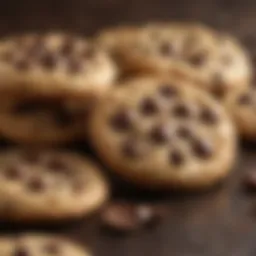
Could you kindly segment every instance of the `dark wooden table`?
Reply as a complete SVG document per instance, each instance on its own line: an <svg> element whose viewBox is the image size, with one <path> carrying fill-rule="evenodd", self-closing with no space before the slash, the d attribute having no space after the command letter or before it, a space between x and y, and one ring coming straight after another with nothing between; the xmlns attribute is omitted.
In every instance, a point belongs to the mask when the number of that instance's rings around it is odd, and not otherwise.
<svg viewBox="0 0 256 256"><path fill-rule="evenodd" d="M221 187L212 191L198 195L171 195L166 198L159 197L158 201L164 201L171 206L171 212L169 216L164 222L154 229L140 231L130 236L122 237L111 236L100 229L97 215L74 223L67 223L51 228L38 228L46 231L64 234L82 243L88 244L98 256L194 256L256 256L256 208L255 195L248 195L243 189L241 178L246 171L256 168L256 145L249 145L248 143L241 146L241 156L233 173L225 184ZM36 31L67 31L89 35L100 29L117 24L135 24L155 20L173 20L200 21L222 30L232 33L239 37L253 53L256 40L255 26L256 22L256 3L252 0L198 0L194 1L188 0L72 0L52 0L1 0L0 5L0 35L4 36L9 34ZM0 230L2 234L27 230L39 231L34 227L25 227L11 228L0 225Z"/></svg>

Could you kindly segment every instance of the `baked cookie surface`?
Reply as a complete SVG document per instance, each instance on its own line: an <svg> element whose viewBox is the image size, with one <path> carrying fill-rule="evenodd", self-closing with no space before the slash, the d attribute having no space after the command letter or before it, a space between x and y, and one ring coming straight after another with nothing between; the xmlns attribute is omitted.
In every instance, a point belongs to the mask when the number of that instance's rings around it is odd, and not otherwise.
<svg viewBox="0 0 256 256"><path fill-rule="evenodd" d="M10 149L0 154L0 180L1 184L0 189L0 219L6 221L51 221L72 218L78 218L88 214L100 207L104 203L108 196L108 186L105 180L95 164L88 159L73 153L42 150Z"/></svg>
<svg viewBox="0 0 256 256"><path fill-rule="evenodd" d="M191 189L198 189L208 187L223 179L231 171L236 153L236 140L234 128L230 119L222 106L206 93L187 84L178 78L162 78L142 77L131 81L108 93L98 106L93 116L90 129L92 144L101 159L109 168L122 177L141 186L152 188Z"/></svg>

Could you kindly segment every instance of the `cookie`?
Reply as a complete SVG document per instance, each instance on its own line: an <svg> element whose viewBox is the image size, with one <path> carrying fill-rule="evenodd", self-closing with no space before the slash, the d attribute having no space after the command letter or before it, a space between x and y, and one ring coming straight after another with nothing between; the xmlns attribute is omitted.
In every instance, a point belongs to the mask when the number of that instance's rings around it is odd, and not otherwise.
<svg viewBox="0 0 256 256"><path fill-rule="evenodd" d="M231 171L236 153L236 142L235 129L224 108L207 93L192 86L173 76L168 78L141 77L121 85L107 94L96 108L91 121L90 130L92 144L103 163L117 174L131 182L146 188L167 189L199 189L208 187L223 179Z"/></svg>
<svg viewBox="0 0 256 256"><path fill-rule="evenodd" d="M22 91L26 90L31 91L48 93L52 94L56 92L70 93L75 92L97 95L107 90L111 85L116 76L117 71L116 67L107 54L98 48L93 46L88 40L69 35L53 33L42 35L24 35L5 39L0 42L0 91Z"/></svg>
<svg viewBox="0 0 256 256"><path fill-rule="evenodd" d="M196 85L210 91L219 98L220 98L230 91L247 86L251 78L251 64L245 51L235 39L228 35L223 35L219 33L201 25L181 23L151 24L131 31L126 28L105 32L98 38L102 45L106 44L117 56L124 69L129 73L142 73L157 74L161 73L168 74L176 74L183 78L194 81Z"/></svg>
<svg viewBox="0 0 256 256"><path fill-rule="evenodd" d="M31 234L22 234L14 237L8 236L10 237L4 237L0 238L0 255L3 256L28 256L26 255L33 256L56 255L65 256L90 256L91 254L88 249L84 249L78 245L64 238L57 237L52 235L51 236L47 235Z"/></svg>
<svg viewBox="0 0 256 256"><path fill-rule="evenodd" d="M38 221L50 221L81 217L92 212L101 206L106 200L108 196L108 186L105 180L95 164L88 159L84 158L73 153L42 150L10 149L0 154L0 181L1 185L0 210L0 219L6 221L25 221L29 222Z"/></svg>
<svg viewBox="0 0 256 256"><path fill-rule="evenodd" d="M47 96L36 94L19 93L18 95L6 95L1 99L0 108L0 133L7 139L20 144L49 145L54 145L68 143L80 139L89 118L92 110L97 101L96 99L84 97L84 95L75 95L55 94ZM86 135L82 137L86 140Z"/></svg>
<svg viewBox="0 0 256 256"><path fill-rule="evenodd" d="M226 106L229 112L233 118L238 130L238 131L243 138L248 140L255 141L256 143L256 88L251 87L251 88L234 93L230 95L229 96L226 101Z"/></svg>

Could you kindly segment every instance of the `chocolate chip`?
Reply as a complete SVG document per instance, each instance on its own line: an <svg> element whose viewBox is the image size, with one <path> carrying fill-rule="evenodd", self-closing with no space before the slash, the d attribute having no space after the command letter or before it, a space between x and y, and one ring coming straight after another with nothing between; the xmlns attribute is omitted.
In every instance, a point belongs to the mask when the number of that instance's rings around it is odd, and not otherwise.
<svg viewBox="0 0 256 256"><path fill-rule="evenodd" d="M160 95L164 97L170 99L168 98L172 98L178 94L177 89L172 86L168 85L162 85L159 89L159 91Z"/></svg>
<svg viewBox="0 0 256 256"><path fill-rule="evenodd" d="M66 161L63 159L56 157L54 157L48 160L50 161L47 162L47 166L51 171L61 173L63 173L61 172L66 173L68 170L69 172L69 166L68 166Z"/></svg>
<svg viewBox="0 0 256 256"><path fill-rule="evenodd" d="M30 191L35 192L41 192L45 190L46 186L46 184L42 177L37 177L35 176L29 180L27 184L27 188L28 187Z"/></svg>
<svg viewBox="0 0 256 256"><path fill-rule="evenodd" d="M217 123L219 119L217 113L213 110L208 109L210 108L205 108L201 111L200 115L200 119L203 123L208 124L215 124Z"/></svg>
<svg viewBox="0 0 256 256"><path fill-rule="evenodd" d="M75 45L75 43L73 39L71 38L67 38L63 41L62 45L61 45L59 50L60 54L65 56L65 57L69 56L73 53Z"/></svg>
<svg viewBox="0 0 256 256"><path fill-rule="evenodd" d="M225 96L226 92L226 87L225 85L223 76L219 73L216 73L213 77L212 91L211 89L212 94L218 99L222 99Z"/></svg>
<svg viewBox="0 0 256 256"><path fill-rule="evenodd" d="M176 166L180 166L185 162L185 158L181 151L177 150L173 150L170 154L169 157L170 163Z"/></svg>
<svg viewBox="0 0 256 256"><path fill-rule="evenodd" d="M19 247L15 248L12 254L12 256L29 256L31 255L28 250L24 247Z"/></svg>
<svg viewBox="0 0 256 256"><path fill-rule="evenodd" d="M188 60L190 64L194 66L199 67L204 65L206 61L206 55L202 53L197 53L199 54L195 54L191 56L190 56Z"/></svg>
<svg viewBox="0 0 256 256"><path fill-rule="evenodd" d="M59 244L55 241L52 241L52 242L45 244L43 248L43 252L47 254L54 255L58 255L60 252L60 248Z"/></svg>
<svg viewBox="0 0 256 256"><path fill-rule="evenodd" d="M40 158L41 158L39 153L36 151L31 151L33 150L24 152L24 154L22 156L24 160L30 164L34 164L40 162Z"/></svg>
<svg viewBox="0 0 256 256"><path fill-rule="evenodd" d="M131 139L126 141L125 141L122 147L122 152L125 157L132 158L138 158L142 156L145 152L146 148L145 149L145 144L142 143L137 140L133 140Z"/></svg>
<svg viewBox="0 0 256 256"><path fill-rule="evenodd" d="M161 44L159 50L161 54L161 55L166 56L171 56L175 54L175 50L173 46L170 42L165 42Z"/></svg>
<svg viewBox="0 0 256 256"><path fill-rule="evenodd" d="M4 171L4 174L7 179L12 180L17 180L21 178L23 173L21 168L17 166L9 166L11 167L7 167Z"/></svg>
<svg viewBox="0 0 256 256"><path fill-rule="evenodd" d="M178 117L182 118L186 118L190 117L192 113L191 112L191 108L188 106L181 103L175 106L174 107L172 111L175 116Z"/></svg>
<svg viewBox="0 0 256 256"><path fill-rule="evenodd" d="M29 69L30 65L29 61L27 60L29 59L24 58L20 58L18 59L13 62L13 66L18 70L21 71L25 71Z"/></svg>
<svg viewBox="0 0 256 256"><path fill-rule="evenodd" d="M57 65L58 60L56 56L52 53L49 52L45 54L40 58L40 63L42 66L43 67L47 69L52 69L56 67Z"/></svg>
<svg viewBox="0 0 256 256"><path fill-rule="evenodd" d="M150 134L151 140L155 143L159 144L163 144L168 142L170 138L170 131L168 127L163 125L160 125L153 128Z"/></svg>
<svg viewBox="0 0 256 256"><path fill-rule="evenodd" d="M81 193L85 188L85 181L83 180L75 180L77 181L73 182L73 186L71 187L73 187L73 191L76 193Z"/></svg>
<svg viewBox="0 0 256 256"><path fill-rule="evenodd" d="M180 126L176 132L177 136L184 139L189 139L193 138L193 133L191 129L189 128L191 127L187 127L183 126L181 128Z"/></svg>
<svg viewBox="0 0 256 256"><path fill-rule="evenodd" d="M30 57L34 59L38 59L42 57L47 51L44 41L39 37L26 49L26 53L28 57Z"/></svg>
<svg viewBox="0 0 256 256"><path fill-rule="evenodd" d="M133 113L129 112L125 110L123 110L117 113L112 117L110 121L113 128L118 131L126 131L132 128L133 117Z"/></svg>
<svg viewBox="0 0 256 256"><path fill-rule="evenodd" d="M248 171L244 177L243 181L247 189L251 191L255 191L256 193L256 172L254 171L249 171L249 173Z"/></svg>
<svg viewBox="0 0 256 256"><path fill-rule="evenodd" d="M101 215L101 221L103 226L107 228L115 231L124 232L129 232L134 231L149 225L163 217L163 211L161 212L159 206L158 208L150 205L144 204L136 204L120 202L121 203L114 203L110 205L104 209Z"/></svg>
<svg viewBox="0 0 256 256"><path fill-rule="evenodd" d="M252 103L252 97L249 93L245 93L247 94L244 94L240 96L239 97L237 101L239 105L248 105Z"/></svg>
<svg viewBox="0 0 256 256"><path fill-rule="evenodd" d="M96 54L96 49L92 47L85 47L82 52L81 55L84 59L89 59L93 58Z"/></svg>
<svg viewBox="0 0 256 256"><path fill-rule="evenodd" d="M140 108L140 112L144 115L149 116L147 115L152 115L158 112L159 108L157 104L156 100L155 100L152 98L146 98L142 100L139 107Z"/></svg>
<svg viewBox="0 0 256 256"><path fill-rule="evenodd" d="M213 149L211 143L205 140L197 140L193 142L193 151L196 156L202 159L208 159L212 157L213 153Z"/></svg>

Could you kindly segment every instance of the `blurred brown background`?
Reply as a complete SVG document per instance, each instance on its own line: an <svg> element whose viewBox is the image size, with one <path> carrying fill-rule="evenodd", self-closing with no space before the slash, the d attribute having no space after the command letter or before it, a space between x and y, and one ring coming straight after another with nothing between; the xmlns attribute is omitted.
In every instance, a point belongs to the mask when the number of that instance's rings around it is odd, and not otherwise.
<svg viewBox="0 0 256 256"><path fill-rule="evenodd" d="M112 237L101 232L97 220L97 215L88 220L72 224L63 225L50 230L69 236L82 243L88 243L94 250L96 256L207 256L256 256L256 222L255 197L249 197L241 189L241 178L244 172L255 167L255 146L244 145L242 156L233 175L225 185L217 190L194 196L172 196L162 199L168 201L172 209L170 217L161 225L152 230L145 230L128 237ZM103 28L120 24L139 24L143 22L158 20L174 20L197 21L203 22L221 30L230 32L238 36L253 52L256 35L256 1L250 0L146 0L41 0L0 0L0 36L16 33L55 30L75 32L84 35L90 35ZM0 226L0 233L17 232L15 230ZM26 226L17 230L27 230Z"/></svg>

